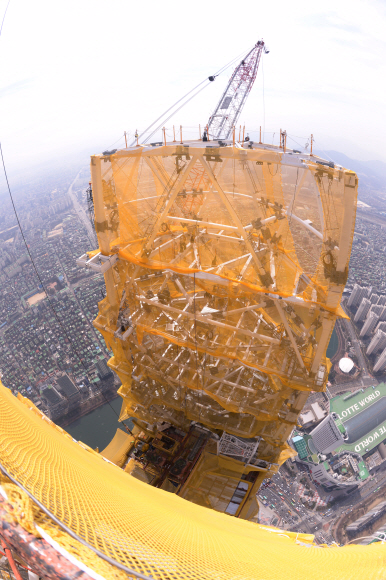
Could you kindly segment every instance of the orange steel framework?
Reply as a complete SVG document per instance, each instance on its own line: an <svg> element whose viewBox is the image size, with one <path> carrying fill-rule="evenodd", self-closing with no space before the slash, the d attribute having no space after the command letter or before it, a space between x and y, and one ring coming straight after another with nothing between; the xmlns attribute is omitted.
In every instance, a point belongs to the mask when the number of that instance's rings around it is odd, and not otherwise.
<svg viewBox="0 0 386 580"><path fill-rule="evenodd" d="M329 368L325 352L337 316L345 316L339 303L346 280L355 220L357 181L355 173L321 159L275 147L247 142L243 146L233 140L207 143L200 141L136 147L93 157L91 167L96 225L101 252L82 258L84 265L98 264L105 276L107 296L99 305L99 315L94 324L115 354L109 364L123 382L119 392L123 399L121 419L134 416L148 450L135 456L127 470L155 486L167 488L192 501L247 519L256 516L255 490L293 453L286 442L309 393L325 389ZM187 447L198 450L193 460L187 461Z"/></svg>

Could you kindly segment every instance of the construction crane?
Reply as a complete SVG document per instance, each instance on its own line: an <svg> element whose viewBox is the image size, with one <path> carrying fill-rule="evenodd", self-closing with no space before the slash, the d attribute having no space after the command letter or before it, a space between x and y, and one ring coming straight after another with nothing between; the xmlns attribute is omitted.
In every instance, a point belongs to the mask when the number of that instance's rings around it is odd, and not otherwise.
<svg viewBox="0 0 386 580"><path fill-rule="evenodd" d="M221 139L228 139L234 126L236 125L249 93L255 80L262 54L270 52L267 49L263 40L259 40L247 55L235 69L207 125L207 130L204 135L204 140L210 136L213 140Z"/></svg>
<svg viewBox="0 0 386 580"><path fill-rule="evenodd" d="M256 77L262 54L268 52L263 40L259 40L250 51L236 67L213 113L210 117L203 135L203 141L213 140L228 139L234 126L237 122ZM205 178L205 169L198 163L194 171L190 174L185 183L185 187L176 200L177 205L185 217L194 217L198 212L203 200L202 191L209 184ZM214 77L209 77L209 80L214 80Z"/></svg>

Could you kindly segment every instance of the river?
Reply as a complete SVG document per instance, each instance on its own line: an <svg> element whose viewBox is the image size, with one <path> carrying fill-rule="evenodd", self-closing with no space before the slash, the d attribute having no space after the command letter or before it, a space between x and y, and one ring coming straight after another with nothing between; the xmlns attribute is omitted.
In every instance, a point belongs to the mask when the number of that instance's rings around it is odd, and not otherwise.
<svg viewBox="0 0 386 580"><path fill-rule="evenodd" d="M85 443L94 449L98 447L100 452L105 448L114 436L117 428L122 427L118 420L122 404L122 397L118 397L112 401L103 405L64 428L72 437ZM336 352L339 344L337 334L334 328L327 351L327 356L332 357ZM132 426L131 421L126 421L130 429Z"/></svg>
<svg viewBox="0 0 386 580"><path fill-rule="evenodd" d="M119 396L112 401L101 406L73 422L64 428L74 439L82 441L94 449L98 447L100 451L104 449L115 435L116 429L123 426L118 421L123 399ZM127 421L128 428L132 427L131 422Z"/></svg>
<svg viewBox="0 0 386 580"><path fill-rule="evenodd" d="M334 326L334 328L327 350L326 354L328 358L331 358L336 354L339 344L338 336Z"/></svg>

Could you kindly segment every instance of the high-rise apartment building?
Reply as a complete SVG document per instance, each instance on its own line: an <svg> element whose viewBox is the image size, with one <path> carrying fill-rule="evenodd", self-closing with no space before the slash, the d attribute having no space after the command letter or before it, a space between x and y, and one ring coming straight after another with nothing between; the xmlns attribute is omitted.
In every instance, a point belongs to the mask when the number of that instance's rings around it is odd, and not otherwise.
<svg viewBox="0 0 386 580"><path fill-rule="evenodd" d="M380 317L380 321L381 320L384 309L384 306L377 304L372 304L370 308L370 311L374 312L376 314Z"/></svg>
<svg viewBox="0 0 386 580"><path fill-rule="evenodd" d="M372 355L370 354L377 352L386 348L386 332L377 329L366 351L367 356L368 355Z"/></svg>
<svg viewBox="0 0 386 580"><path fill-rule="evenodd" d="M377 360L373 368L374 372L383 371L386 367L386 348L385 348Z"/></svg>
<svg viewBox="0 0 386 580"><path fill-rule="evenodd" d="M377 304L380 297L378 296L380 295L375 294L371 294L370 298L369 298L371 303L374 305L376 305Z"/></svg>
<svg viewBox="0 0 386 580"><path fill-rule="evenodd" d="M348 301L348 306L350 307L359 305L362 300L364 297L368 297L371 293L372 287L368 288L369 287L361 287L360 285L356 284L355 284L352 292Z"/></svg>
<svg viewBox="0 0 386 580"><path fill-rule="evenodd" d="M380 321L386 321L386 305L383 309L383 311L380 316Z"/></svg>
<svg viewBox="0 0 386 580"><path fill-rule="evenodd" d="M363 337L370 334L373 331L376 326L378 321L379 321L379 316L373 312L370 311L368 316L360 332L360 337Z"/></svg>
<svg viewBox="0 0 386 580"><path fill-rule="evenodd" d="M372 305L369 299L367 298L363 298L359 306L355 316L354 318L354 322L357 322L365 319Z"/></svg>
<svg viewBox="0 0 386 580"><path fill-rule="evenodd" d="M386 332L386 321L380 321L377 325L375 331L381 330L385 332Z"/></svg>

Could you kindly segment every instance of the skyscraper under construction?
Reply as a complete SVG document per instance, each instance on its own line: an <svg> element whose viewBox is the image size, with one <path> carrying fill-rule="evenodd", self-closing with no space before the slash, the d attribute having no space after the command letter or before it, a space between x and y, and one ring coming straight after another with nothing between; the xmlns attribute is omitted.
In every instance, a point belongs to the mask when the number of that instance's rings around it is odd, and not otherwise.
<svg viewBox="0 0 386 580"><path fill-rule="evenodd" d="M135 428L127 435L120 429L107 449L100 453L66 435L23 397L16 398L1 386L0 523L9 542L29 561L31 544L42 577L67 578L65 566L76 565L87 578L227 579L326 578L326 571L341 579L377 578L385 557L378 545L364 553L354 546L337 554L336 548L317 550L311 535L293 533L249 522L257 513L255 494L263 479L272 475L293 452L286 441L310 392L325 390L329 367L326 351L336 317L345 316L339 301L346 281L355 221L357 178L354 172L317 157L310 152L288 149L286 131L280 131L280 144L275 146L236 135L235 125L254 80L266 44L260 40L238 65L206 126L197 128L197 139L179 138L169 142L163 129L160 141L149 143L139 135L131 146L92 156L90 199L93 203L99 248L81 257L77 263L104 274L106 289L95 324L113 353L108 365L121 377L122 421L131 418ZM52 547L62 556L54 567L45 556Z"/></svg>

